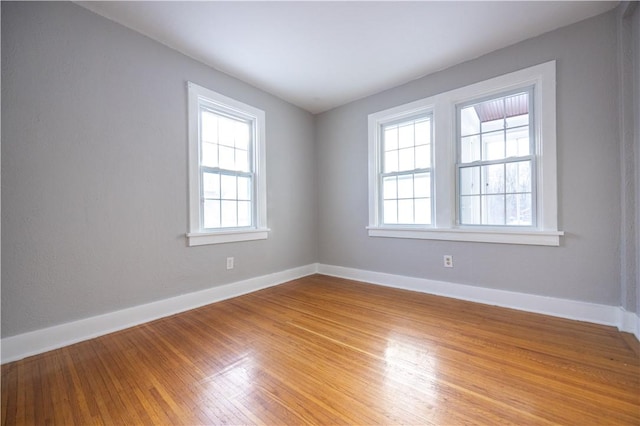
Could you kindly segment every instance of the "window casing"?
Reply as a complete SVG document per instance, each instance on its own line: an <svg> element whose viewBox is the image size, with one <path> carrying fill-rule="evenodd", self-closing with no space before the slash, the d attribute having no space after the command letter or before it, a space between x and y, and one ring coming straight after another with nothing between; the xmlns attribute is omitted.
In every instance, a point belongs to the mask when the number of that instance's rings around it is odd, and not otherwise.
<svg viewBox="0 0 640 426"><path fill-rule="evenodd" d="M563 233L558 230L557 218L555 92L555 60L369 115L369 235L373 237L389 237L557 246ZM384 142L382 130L387 123L426 113L431 114L432 121L431 172L432 216L429 224L389 224L385 222L383 209L384 191L379 179L383 172L382 149ZM479 119L477 132L462 128L468 124L469 113L478 111L483 107L488 108ZM479 144L484 139L489 145L472 147L468 142L473 139Z"/></svg>
<svg viewBox="0 0 640 426"><path fill-rule="evenodd" d="M190 246L262 239L267 238L266 217L266 197L264 168L264 126L265 115L263 111L189 82L188 86L189 144L189 231L187 235Z"/></svg>

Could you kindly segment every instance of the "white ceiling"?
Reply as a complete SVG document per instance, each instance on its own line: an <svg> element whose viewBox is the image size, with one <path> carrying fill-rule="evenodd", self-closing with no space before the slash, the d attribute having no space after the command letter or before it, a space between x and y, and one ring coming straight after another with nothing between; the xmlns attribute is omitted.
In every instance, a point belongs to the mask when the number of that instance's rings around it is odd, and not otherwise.
<svg viewBox="0 0 640 426"><path fill-rule="evenodd" d="M135 2L77 2L82 6L150 37L193 58L275 95L313 113L317 113L384 90L546 32L602 13L615 7L617 1L557 2L487 2L483 1L457 2L418 1L414 2L377 1L373 2L348 1L340 2L318 1L278 2L199 1L189 2Z"/></svg>

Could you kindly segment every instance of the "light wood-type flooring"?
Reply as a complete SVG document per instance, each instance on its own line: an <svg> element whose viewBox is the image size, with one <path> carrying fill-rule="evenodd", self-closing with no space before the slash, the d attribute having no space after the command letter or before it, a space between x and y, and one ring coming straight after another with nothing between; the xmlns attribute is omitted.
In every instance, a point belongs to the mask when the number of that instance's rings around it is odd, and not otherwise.
<svg viewBox="0 0 640 426"><path fill-rule="evenodd" d="M582 425L640 424L640 362L637 339L606 327L317 275L273 287L2 366L2 424L71 425L110 424L420 424L455 425L462 424L559 424Z"/></svg>

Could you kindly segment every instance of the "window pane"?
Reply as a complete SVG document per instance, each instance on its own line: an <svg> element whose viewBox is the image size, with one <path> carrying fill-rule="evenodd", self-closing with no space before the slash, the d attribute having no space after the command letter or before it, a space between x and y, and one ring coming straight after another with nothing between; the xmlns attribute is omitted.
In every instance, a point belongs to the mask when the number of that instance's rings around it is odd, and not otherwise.
<svg viewBox="0 0 640 426"><path fill-rule="evenodd" d="M399 127L395 126L385 128L384 133L384 151L396 150L398 147L398 128Z"/></svg>
<svg viewBox="0 0 640 426"><path fill-rule="evenodd" d="M418 169L431 168L431 145L423 145L415 148L415 168Z"/></svg>
<svg viewBox="0 0 640 426"><path fill-rule="evenodd" d="M226 170L235 170L235 166L234 149L226 146L220 145L219 148L219 167Z"/></svg>
<svg viewBox="0 0 640 426"><path fill-rule="evenodd" d="M238 226L251 226L252 222L251 205L251 201L238 201Z"/></svg>
<svg viewBox="0 0 640 426"><path fill-rule="evenodd" d="M399 171L404 171L413 170L415 167L414 157L415 151L414 153L414 148L407 148L405 149L401 149L398 151L399 155Z"/></svg>
<svg viewBox="0 0 640 426"><path fill-rule="evenodd" d="M220 201L216 200L205 200L203 206L203 228L220 228Z"/></svg>
<svg viewBox="0 0 640 426"><path fill-rule="evenodd" d="M520 162L506 163L506 193L527 192L532 192L531 181L531 161L524 161Z"/></svg>
<svg viewBox="0 0 640 426"><path fill-rule="evenodd" d="M480 194L480 167L466 167L460 169L460 195L467 195Z"/></svg>
<svg viewBox="0 0 640 426"><path fill-rule="evenodd" d="M529 92L525 92L505 97L504 101L505 105L504 110L505 108L504 114L506 118L508 127L512 127L520 125L524 125L528 124L529 100Z"/></svg>
<svg viewBox="0 0 640 426"><path fill-rule="evenodd" d="M484 133L503 129L504 127L504 117L503 119L502 117L497 119L488 121L483 121L481 124L481 131Z"/></svg>
<svg viewBox="0 0 640 426"><path fill-rule="evenodd" d="M388 177L383 178L383 199L397 199L397 178L394 176Z"/></svg>
<svg viewBox="0 0 640 426"><path fill-rule="evenodd" d="M217 115L211 112L205 110L201 110L201 141L206 142L217 143Z"/></svg>
<svg viewBox="0 0 640 426"><path fill-rule="evenodd" d="M221 203L221 227L237 227L237 202L235 201L223 200Z"/></svg>
<svg viewBox="0 0 640 426"><path fill-rule="evenodd" d="M460 124L461 136L473 135L480 133L480 121L475 109L473 106L469 106L460 110Z"/></svg>
<svg viewBox="0 0 640 426"><path fill-rule="evenodd" d="M405 148L414 146L414 127L412 122L409 124L399 125L399 148Z"/></svg>
<svg viewBox="0 0 640 426"><path fill-rule="evenodd" d="M511 225L528 226L532 225L532 215L531 194L517 194L513 195L507 195L506 201L507 215L507 225Z"/></svg>
<svg viewBox="0 0 640 426"><path fill-rule="evenodd" d="M204 198L209 199L220 199L220 177L218 174L210 173L203 173L203 194Z"/></svg>
<svg viewBox="0 0 640 426"><path fill-rule="evenodd" d="M483 160L492 160L501 159L505 158L504 131L499 131L497 132L493 132L482 135L482 139L483 147L482 145Z"/></svg>
<svg viewBox="0 0 640 426"><path fill-rule="evenodd" d="M388 151L390 152L385 152L384 165L384 173L387 173L394 172L398 171L398 151Z"/></svg>
<svg viewBox="0 0 640 426"><path fill-rule="evenodd" d="M413 198L408 200L398 200L398 223L405 224L412 224L414 219L413 217L414 211L414 202Z"/></svg>
<svg viewBox="0 0 640 426"><path fill-rule="evenodd" d="M201 164L208 167L218 167L218 144L208 143L204 142L206 143L202 143L202 153Z"/></svg>
<svg viewBox="0 0 640 426"><path fill-rule="evenodd" d="M482 169L482 176L483 188L482 193L487 194L505 193L504 164L493 164L495 165L483 166Z"/></svg>
<svg viewBox="0 0 640 426"><path fill-rule="evenodd" d="M506 132L506 147L507 151L506 155L507 157L516 156L525 156L530 154L529 131L529 126L512 129L508 129Z"/></svg>
<svg viewBox="0 0 640 426"><path fill-rule="evenodd" d="M430 198L421 198L414 201L414 218L415 224L431 224L431 213Z"/></svg>
<svg viewBox="0 0 640 426"><path fill-rule="evenodd" d="M413 190L413 175L403 175L398 177L398 198L413 198L414 195Z"/></svg>
<svg viewBox="0 0 640 426"><path fill-rule="evenodd" d="M252 126L250 122L237 121L235 124L235 147L242 150L248 150L249 148L251 130Z"/></svg>
<svg viewBox="0 0 640 426"><path fill-rule="evenodd" d="M505 195L488 195L486 196L482 196L482 223L490 225L505 225Z"/></svg>
<svg viewBox="0 0 640 426"><path fill-rule="evenodd" d="M508 129L509 128L521 126L527 126L529 123L529 114L527 113L528 114L524 114L508 117L506 119Z"/></svg>
<svg viewBox="0 0 640 426"><path fill-rule="evenodd" d="M229 200L230 199L234 200L237 199L237 190L236 177L227 175L221 175L221 198Z"/></svg>
<svg viewBox="0 0 640 426"><path fill-rule="evenodd" d="M429 119L427 120L419 121L415 123L415 144L418 145L431 144L431 120Z"/></svg>
<svg viewBox="0 0 640 426"><path fill-rule="evenodd" d="M250 172L249 157L249 152L245 150L235 149L235 170L246 172Z"/></svg>
<svg viewBox="0 0 640 426"><path fill-rule="evenodd" d="M385 200L383 210L383 222L387 224L398 224L397 217L397 200Z"/></svg>
<svg viewBox="0 0 640 426"><path fill-rule="evenodd" d="M236 126L237 121L223 116L218 116L218 144L225 145L230 147L234 147L235 132Z"/></svg>
<svg viewBox="0 0 640 426"><path fill-rule="evenodd" d="M240 200L251 200L251 178L239 176L237 179L238 186L238 190L237 199Z"/></svg>
<svg viewBox="0 0 640 426"><path fill-rule="evenodd" d="M480 196L461 196L460 199L460 220L462 224L480 224Z"/></svg>
<svg viewBox="0 0 640 426"><path fill-rule="evenodd" d="M430 173L422 173L420 174L416 174L414 178L414 195L416 198L429 197L431 196L431 188Z"/></svg>
<svg viewBox="0 0 640 426"><path fill-rule="evenodd" d="M480 160L480 136L470 136L462 138L461 143L461 163L468 163Z"/></svg>

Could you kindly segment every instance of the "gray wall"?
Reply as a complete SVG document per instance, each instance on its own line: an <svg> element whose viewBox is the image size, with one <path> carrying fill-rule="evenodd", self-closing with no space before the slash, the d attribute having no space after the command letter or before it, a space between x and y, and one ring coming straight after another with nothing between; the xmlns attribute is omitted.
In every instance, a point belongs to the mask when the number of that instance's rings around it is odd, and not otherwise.
<svg viewBox="0 0 640 426"><path fill-rule="evenodd" d="M636 242L636 278L635 282L636 300L636 313L640 315L640 6L636 4L636 8L632 17L632 38L633 60L633 109L634 125L635 171L635 191L636 212L635 220Z"/></svg>
<svg viewBox="0 0 640 426"><path fill-rule="evenodd" d="M316 121L319 192L319 259L321 263L514 291L620 306L620 172L617 106L617 30L615 13L609 13L520 43L320 115ZM454 242L373 238L367 236L367 114L547 61L557 59L557 118L559 226L566 233L560 247L546 247ZM443 254L453 254L455 268L446 270L442 265Z"/></svg>
<svg viewBox="0 0 640 426"><path fill-rule="evenodd" d="M637 301L638 247L637 225L638 195L637 172L638 162L635 152L638 120L637 106L633 106L637 101L637 70L633 71L637 60L637 56L634 39L637 35L637 17L635 23L633 17L636 4L629 2L621 2L617 9L618 23L618 83L620 143L620 178L621 212L620 269L621 306L628 311L638 312L636 308Z"/></svg>
<svg viewBox="0 0 640 426"><path fill-rule="evenodd" d="M2 273L2 337L8 336L311 263L317 260L315 169L313 137L314 119L309 113L190 59L143 36L70 3L2 3ZM268 224L272 230L268 240L188 248L184 237L187 230L187 79L266 111ZM225 257L235 255L235 270L225 270Z"/></svg>

